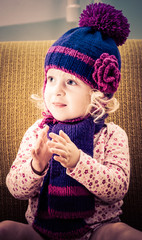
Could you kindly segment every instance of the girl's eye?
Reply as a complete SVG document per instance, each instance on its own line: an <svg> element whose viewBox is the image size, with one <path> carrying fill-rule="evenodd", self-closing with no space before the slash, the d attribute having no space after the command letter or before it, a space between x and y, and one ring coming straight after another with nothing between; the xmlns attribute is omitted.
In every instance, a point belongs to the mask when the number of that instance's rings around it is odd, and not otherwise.
<svg viewBox="0 0 142 240"><path fill-rule="evenodd" d="M69 80L66 82L70 85L77 85L77 83L73 80Z"/></svg>
<svg viewBox="0 0 142 240"><path fill-rule="evenodd" d="M48 82L53 82L54 80L54 78L50 76L48 76L47 81Z"/></svg>

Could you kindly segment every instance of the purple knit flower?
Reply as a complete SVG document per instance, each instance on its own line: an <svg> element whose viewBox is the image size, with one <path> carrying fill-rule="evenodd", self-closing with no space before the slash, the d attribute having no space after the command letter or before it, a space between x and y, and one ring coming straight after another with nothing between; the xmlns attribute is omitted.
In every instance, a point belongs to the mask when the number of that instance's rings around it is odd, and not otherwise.
<svg viewBox="0 0 142 240"><path fill-rule="evenodd" d="M118 62L115 56L113 55L109 55L108 53L104 53L99 57L101 58L97 59L94 65L94 72L92 76L100 91L106 93L114 93L117 89L119 85L121 75L120 74L118 63Z"/></svg>
<svg viewBox="0 0 142 240"><path fill-rule="evenodd" d="M126 17L124 16L123 15L121 10L117 10L112 6L107 4L101 3L94 3L96 4L91 4L86 7L86 11L84 9L80 17L79 26L82 27L88 26L93 28L95 31L99 31L104 35L111 37L115 42L117 46L123 44L126 40L129 34L130 30L129 28L130 26L128 22Z"/></svg>

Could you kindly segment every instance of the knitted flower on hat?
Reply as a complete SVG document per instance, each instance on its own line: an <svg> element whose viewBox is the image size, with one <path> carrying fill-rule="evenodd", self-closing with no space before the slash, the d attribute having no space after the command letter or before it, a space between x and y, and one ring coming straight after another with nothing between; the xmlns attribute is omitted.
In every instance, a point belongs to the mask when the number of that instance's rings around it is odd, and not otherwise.
<svg viewBox="0 0 142 240"><path fill-rule="evenodd" d="M118 66L118 62L115 56L114 55L110 55L107 53L105 53L101 55L99 59L96 60L94 67L94 72L92 76L97 85L99 91L100 90L102 92L106 92L110 94L114 93L117 89L120 81L120 72Z"/></svg>

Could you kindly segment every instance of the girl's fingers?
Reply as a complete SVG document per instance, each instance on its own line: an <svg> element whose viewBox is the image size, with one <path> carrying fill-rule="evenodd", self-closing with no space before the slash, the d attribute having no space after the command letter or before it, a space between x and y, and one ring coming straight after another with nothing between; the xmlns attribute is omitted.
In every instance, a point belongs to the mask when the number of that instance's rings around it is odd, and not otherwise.
<svg viewBox="0 0 142 240"><path fill-rule="evenodd" d="M54 160L55 160L59 162L65 167L66 167L67 161L66 159L60 156L54 156Z"/></svg>
<svg viewBox="0 0 142 240"><path fill-rule="evenodd" d="M37 141L36 144L36 149L39 149L43 144L43 138L40 136Z"/></svg>
<svg viewBox="0 0 142 240"><path fill-rule="evenodd" d="M63 144L64 146L66 144L66 140L62 137L61 136L51 132L49 135L52 139L53 140L56 142L59 142Z"/></svg>
<svg viewBox="0 0 142 240"><path fill-rule="evenodd" d="M37 154L39 154L41 150L44 145L45 143L46 145L47 140L46 143L43 139L42 135L40 136L39 136L37 141L35 145L35 149L34 147L35 151L35 154L39 155Z"/></svg>
<svg viewBox="0 0 142 240"><path fill-rule="evenodd" d="M43 145L44 144L48 143L47 142L47 133L49 129L49 127L47 126L42 130L41 131L39 135L36 143L35 150L36 154L38 154L40 150L40 149Z"/></svg>
<svg viewBox="0 0 142 240"><path fill-rule="evenodd" d="M66 159L67 157L67 155L65 151L61 149L53 148L51 150L52 153L57 155L61 157Z"/></svg>
<svg viewBox="0 0 142 240"><path fill-rule="evenodd" d="M44 142L47 142L47 133L49 129L49 126L46 126L41 132L39 136L39 137L43 139Z"/></svg>
<svg viewBox="0 0 142 240"><path fill-rule="evenodd" d="M49 135L52 139L58 142L61 142L63 144L70 143L71 141L67 134L65 133L61 130L60 129L59 135L56 134L51 132Z"/></svg>
<svg viewBox="0 0 142 240"><path fill-rule="evenodd" d="M68 135L61 130L60 129L59 135L63 138L64 138L67 143L70 143L71 141Z"/></svg>
<svg viewBox="0 0 142 240"><path fill-rule="evenodd" d="M48 147L52 149L53 148L60 149L66 151L66 145L64 145L64 144L53 141L50 141L47 143Z"/></svg>

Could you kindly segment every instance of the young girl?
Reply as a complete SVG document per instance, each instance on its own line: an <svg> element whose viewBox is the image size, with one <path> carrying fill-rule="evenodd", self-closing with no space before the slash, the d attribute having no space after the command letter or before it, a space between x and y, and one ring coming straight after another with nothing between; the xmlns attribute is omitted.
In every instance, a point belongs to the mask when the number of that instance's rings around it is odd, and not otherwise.
<svg viewBox="0 0 142 240"><path fill-rule="evenodd" d="M121 60L117 45L122 45L125 41L129 33L129 25L126 19L121 12L109 5L100 3L89 5L83 12L80 19L80 27L71 30L66 33L53 44L46 55L45 64L45 79L43 91L44 102L46 111L43 120L39 120L32 126L27 131L24 136L16 158L7 177L6 182L10 192L15 198L22 199L29 199L29 204L26 214L27 224L18 223L10 221L5 221L0 224L0 239L32 239L36 240L47 239L87 239L102 240L121 239L138 240L142 239L142 233L132 228L121 222L119 216L122 212L121 207L123 203L123 199L128 190L129 182L130 168L128 142L126 133L118 126L113 123L105 123L104 121L108 114L118 108L118 104L116 100L113 96L117 89L120 81L120 76Z"/></svg>

